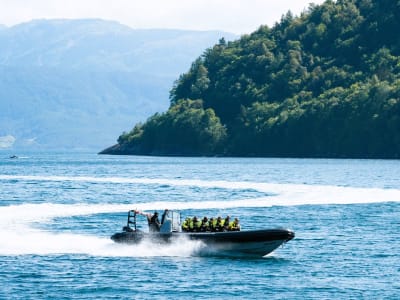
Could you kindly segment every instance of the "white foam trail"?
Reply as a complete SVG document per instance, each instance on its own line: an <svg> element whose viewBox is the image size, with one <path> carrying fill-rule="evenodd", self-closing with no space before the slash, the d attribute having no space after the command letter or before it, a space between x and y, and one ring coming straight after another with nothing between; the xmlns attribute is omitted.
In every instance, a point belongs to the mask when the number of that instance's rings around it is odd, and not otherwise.
<svg viewBox="0 0 400 300"><path fill-rule="evenodd" d="M274 196L247 200L223 201L208 201L197 203L190 203L190 208L219 208L232 207L253 207L279 205L327 204L349 204L400 201L400 189L365 188L313 185L291 184L280 184L253 182L211 181L200 180L139 178L109 177L91 177L83 176L79 177L65 176L37 176L15 175L0 175L0 180L52 181L98 182L106 183L151 184L178 186L189 186L211 188L242 189L253 189L257 191L267 193ZM187 207L186 203L180 203L175 206L169 208L182 209ZM161 208L165 208L168 203L163 202L156 204L161 204Z"/></svg>
<svg viewBox="0 0 400 300"><path fill-rule="evenodd" d="M146 210L161 210L166 208L175 210L198 209L219 209L238 208L242 207L251 208L277 206L310 205L343 204L354 204L388 202L400 202L400 190L388 189L370 189L342 187L325 186L287 185L276 185L276 188L269 188L267 192L274 192L273 196L262 197L250 199L243 199L235 200L183 202L165 201L141 203L123 204L54 204L50 203L32 204L24 204L0 207L0 225L3 229L7 224L14 224L22 219L24 223L35 222L42 222L57 217L65 217L87 215L106 213L125 212L131 209Z"/></svg>
<svg viewBox="0 0 400 300"><path fill-rule="evenodd" d="M201 242L184 240L185 239L166 245L156 244L150 241L145 241L137 245L125 245L115 244L112 240L108 238L64 232L51 232L43 230L35 229L32 223L42 223L56 217L63 217L96 214L108 212L115 212L126 211L133 208L131 205L71 205L42 203L44 204L25 204L0 207L0 255L14 255L35 254L39 255L60 254L84 254L98 256L116 256L139 257L166 256L173 256L186 257L198 252L203 246ZM139 209L144 209L152 206L149 204L142 204Z"/></svg>
<svg viewBox="0 0 400 300"><path fill-rule="evenodd" d="M0 220L0 255L14 255L35 254L39 255L60 254L84 254L98 256L117 256L140 257L163 256L178 256L183 257L190 256L201 248L202 244L198 242L182 240L176 243L165 245L154 244L153 242L145 241L137 245L124 245L116 244L109 238L63 232L51 232L43 230L35 229L32 223L42 223L56 217L63 217L94 214L109 212L127 211L133 207L129 205L70 205L42 203L44 204L26 204L0 207L0 214L2 217ZM143 208L147 206L146 203Z"/></svg>
<svg viewBox="0 0 400 300"><path fill-rule="evenodd" d="M37 230L32 230L25 228L22 234L20 230L16 231L1 231L0 250L0 255L16 255L35 254L39 255L60 254L84 254L96 256L112 256L141 257L164 256L174 256L187 257L199 251L203 246L200 242L185 240L169 244L159 244L149 241L145 241L137 245L127 245L117 244L108 238L101 238L93 236L67 233L54 233Z"/></svg>
<svg viewBox="0 0 400 300"><path fill-rule="evenodd" d="M274 190L279 194L265 199L271 198L270 204L280 206L307 205L317 205L340 204L357 204L370 203L393 202L400 202L400 190L396 189L363 188L328 186L296 185L282 185Z"/></svg>
<svg viewBox="0 0 400 300"><path fill-rule="evenodd" d="M390 202L400 202L400 189L361 188L330 186L260 183L258 182L242 182L165 179L131 178L110 177L106 178L90 177L0 175L0 180L58 181L75 181L121 183L158 184L165 184L176 186L214 187L232 189L252 189L266 193L271 196L248 199L213 201L180 202L166 201L131 204L54 204L50 203L13 205L0 207L0 255L41 254L58 254L71 253L104 256L189 256L198 251L203 245L190 241L164 246L149 245L145 243L133 246L126 246L113 243L110 239L84 235L80 234L49 232L32 228L32 223L42 223L57 217L66 217L104 213L125 212L130 209L149 210L169 208L178 210L191 209L221 209L245 207L267 207L275 205L284 206L299 205L350 204Z"/></svg>

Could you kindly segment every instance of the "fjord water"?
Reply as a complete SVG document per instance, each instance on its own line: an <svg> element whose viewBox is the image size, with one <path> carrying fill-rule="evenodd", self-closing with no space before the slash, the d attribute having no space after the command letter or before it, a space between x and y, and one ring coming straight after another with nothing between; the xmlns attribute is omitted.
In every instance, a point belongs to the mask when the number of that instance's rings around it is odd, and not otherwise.
<svg viewBox="0 0 400 300"><path fill-rule="evenodd" d="M105 156L90 154L36 154L20 155L18 159L9 159L5 153L0 161L0 299L206 299L325 299L340 298L392 299L400 296L400 160L281 159L265 158L201 158ZM182 216L231 216L240 218L243 230L276 227L290 228L296 232L296 238L264 258L237 258L205 256L201 250L205 247L201 243L182 240L178 243L162 246L148 242L134 246L119 245L112 242L108 237L126 224L126 214L129 209L157 210L161 211L166 208L181 210Z"/></svg>

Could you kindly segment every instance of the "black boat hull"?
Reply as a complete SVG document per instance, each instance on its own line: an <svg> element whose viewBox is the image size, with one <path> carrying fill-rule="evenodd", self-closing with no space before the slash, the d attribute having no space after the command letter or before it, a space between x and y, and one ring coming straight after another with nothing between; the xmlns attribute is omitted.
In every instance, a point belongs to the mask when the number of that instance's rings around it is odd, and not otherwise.
<svg viewBox="0 0 400 300"><path fill-rule="evenodd" d="M262 229L264 230L213 232L203 232L205 233L185 232L157 233L149 233L141 231L124 232L116 233L110 238L117 243L136 244L145 239L149 239L156 242L173 242L182 239L186 239L196 241L201 241L203 245L201 252L207 254L218 255L249 256L265 256L286 242L294 238L294 232L286 229Z"/></svg>

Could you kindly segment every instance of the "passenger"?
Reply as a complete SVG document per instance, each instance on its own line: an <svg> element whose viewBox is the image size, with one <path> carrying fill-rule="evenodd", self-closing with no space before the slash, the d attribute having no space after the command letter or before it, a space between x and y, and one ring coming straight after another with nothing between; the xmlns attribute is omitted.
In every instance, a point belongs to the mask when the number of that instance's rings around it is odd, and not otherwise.
<svg viewBox="0 0 400 300"><path fill-rule="evenodd" d="M210 231L209 226L208 218L206 217L204 217L201 222L200 229L201 233L202 232Z"/></svg>
<svg viewBox="0 0 400 300"><path fill-rule="evenodd" d="M183 223L182 226L182 230L186 232L188 232L190 229L190 225L192 221L190 217L187 217Z"/></svg>
<svg viewBox="0 0 400 300"><path fill-rule="evenodd" d="M198 232L200 231L201 221L198 220L196 216L194 217L193 218L193 219L191 223L190 230L192 232Z"/></svg>
<svg viewBox="0 0 400 300"><path fill-rule="evenodd" d="M216 231L219 232L223 231L224 230L224 226L222 218L220 216L217 218L216 225Z"/></svg>
<svg viewBox="0 0 400 300"><path fill-rule="evenodd" d="M234 221L232 221L229 225L229 230L232 231L240 231L240 224L238 219L236 218L235 217Z"/></svg>
<svg viewBox="0 0 400 300"><path fill-rule="evenodd" d="M223 224L223 231L229 231L230 217L231 216L228 216L224 219Z"/></svg>
<svg viewBox="0 0 400 300"><path fill-rule="evenodd" d="M209 228L211 232L215 232L216 230L216 221L212 216L209 221Z"/></svg>
<svg viewBox="0 0 400 300"><path fill-rule="evenodd" d="M165 219L168 215L168 209L165 209L161 219L161 224L163 224L165 220Z"/></svg>
<svg viewBox="0 0 400 300"><path fill-rule="evenodd" d="M158 213L156 210L153 215L148 214L147 217L149 228L150 231L153 232L159 232L160 230L161 225L159 220L158 217Z"/></svg>

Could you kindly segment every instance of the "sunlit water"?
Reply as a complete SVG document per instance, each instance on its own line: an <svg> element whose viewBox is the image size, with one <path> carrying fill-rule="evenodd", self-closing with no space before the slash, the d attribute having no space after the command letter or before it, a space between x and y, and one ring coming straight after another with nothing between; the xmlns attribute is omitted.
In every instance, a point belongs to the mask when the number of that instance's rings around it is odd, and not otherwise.
<svg viewBox="0 0 400 300"><path fill-rule="evenodd" d="M5 152L0 161L0 299L217 299L345 299L354 298L377 299L397 299L400 294L400 161L390 160L261 159L217 158L114 157L89 154L29 154L10 160ZM148 242L132 246L114 244L109 237L126 225L126 214L129 209L152 211L166 208L180 210L183 216L231 216L240 218L243 230L278 227L290 228L296 232L296 238L266 257L258 259L218 257L198 255L204 246L199 242L182 240L177 243L163 246ZM140 226L144 229L146 224L142 219Z"/></svg>

